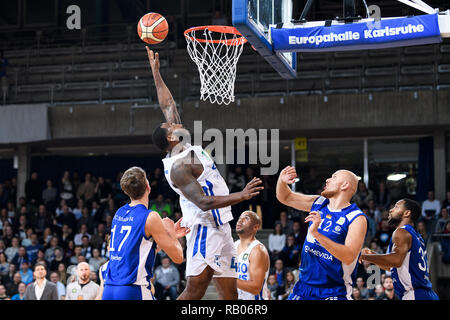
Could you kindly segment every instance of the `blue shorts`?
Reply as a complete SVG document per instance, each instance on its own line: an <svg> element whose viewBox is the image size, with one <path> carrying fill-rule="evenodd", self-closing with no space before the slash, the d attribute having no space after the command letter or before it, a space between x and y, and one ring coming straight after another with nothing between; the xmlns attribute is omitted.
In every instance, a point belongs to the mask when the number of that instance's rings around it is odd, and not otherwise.
<svg viewBox="0 0 450 320"><path fill-rule="evenodd" d="M156 300L153 295L151 291L150 287L134 285L120 286L109 285L105 285L102 297L102 300Z"/></svg>
<svg viewBox="0 0 450 320"><path fill-rule="evenodd" d="M288 300L348 300L346 296L346 291L345 287L328 288L316 287L307 285L298 281L293 288L293 292L289 295Z"/></svg>
<svg viewBox="0 0 450 320"><path fill-rule="evenodd" d="M402 299L403 300L439 300L439 298L436 293L432 290L428 289L422 289L418 288L404 293Z"/></svg>

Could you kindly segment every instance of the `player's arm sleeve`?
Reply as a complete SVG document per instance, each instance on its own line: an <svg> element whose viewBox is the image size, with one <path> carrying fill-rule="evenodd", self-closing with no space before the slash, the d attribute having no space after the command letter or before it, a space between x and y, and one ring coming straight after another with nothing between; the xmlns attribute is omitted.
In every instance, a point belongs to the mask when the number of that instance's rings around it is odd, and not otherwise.
<svg viewBox="0 0 450 320"><path fill-rule="evenodd" d="M204 192L202 187L194 176L190 164L186 164L181 161L176 161L172 167L171 174L171 178L173 182L182 192L185 197L203 211L207 211L213 209L217 209L236 204L244 200L240 192L232 193L226 196L207 196Z"/></svg>
<svg viewBox="0 0 450 320"><path fill-rule="evenodd" d="M259 245L252 250L249 260L251 261L249 270L249 274L250 280L245 280L237 279L237 287L242 290L250 293L254 295L258 295L261 291L263 287L265 279L265 274L269 267L268 253L267 253L266 249Z"/></svg>

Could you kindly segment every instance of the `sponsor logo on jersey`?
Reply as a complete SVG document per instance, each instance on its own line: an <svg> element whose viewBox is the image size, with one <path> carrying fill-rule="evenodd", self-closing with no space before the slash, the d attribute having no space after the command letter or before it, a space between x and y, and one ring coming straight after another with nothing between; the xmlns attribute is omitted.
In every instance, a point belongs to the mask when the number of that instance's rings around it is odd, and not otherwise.
<svg viewBox="0 0 450 320"><path fill-rule="evenodd" d="M340 217L337 221L336 223L340 225L343 225L345 221L345 217Z"/></svg>
<svg viewBox="0 0 450 320"><path fill-rule="evenodd" d="M217 169L215 164L212 165L212 170L216 170Z"/></svg>
<svg viewBox="0 0 450 320"><path fill-rule="evenodd" d="M310 246L305 246L305 251L306 253L310 253L316 256L326 260L333 261L333 256L327 253L322 252L309 247Z"/></svg>
<svg viewBox="0 0 450 320"><path fill-rule="evenodd" d="M246 252L243 256L243 261L247 260L248 259L248 255Z"/></svg>
<svg viewBox="0 0 450 320"><path fill-rule="evenodd" d="M75 289L74 287L72 290L72 293L76 293L77 291L76 287Z"/></svg>
<svg viewBox="0 0 450 320"><path fill-rule="evenodd" d="M220 255L215 255L215 264L220 267L221 265L219 261L220 259Z"/></svg>
<svg viewBox="0 0 450 320"><path fill-rule="evenodd" d="M332 231L335 233L340 234L340 231L343 229L339 226L336 226L334 230Z"/></svg>

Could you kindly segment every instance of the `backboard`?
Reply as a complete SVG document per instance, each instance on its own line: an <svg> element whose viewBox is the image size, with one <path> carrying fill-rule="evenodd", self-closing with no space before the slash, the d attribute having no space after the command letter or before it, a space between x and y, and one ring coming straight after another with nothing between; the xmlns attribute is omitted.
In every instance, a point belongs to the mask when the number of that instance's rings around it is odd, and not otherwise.
<svg viewBox="0 0 450 320"><path fill-rule="evenodd" d="M273 49L272 43L270 37L270 25L275 25L283 23L290 22L292 18L292 0L233 0L232 15L233 25L251 44L272 66L284 79L292 79L296 77L296 53L292 52L276 53Z"/></svg>

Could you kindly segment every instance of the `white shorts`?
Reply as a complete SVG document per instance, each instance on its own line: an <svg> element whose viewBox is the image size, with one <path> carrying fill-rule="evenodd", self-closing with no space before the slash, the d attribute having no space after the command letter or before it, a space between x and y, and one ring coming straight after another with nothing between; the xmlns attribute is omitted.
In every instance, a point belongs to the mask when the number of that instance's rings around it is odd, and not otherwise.
<svg viewBox="0 0 450 320"><path fill-rule="evenodd" d="M195 224L191 231L187 236L186 267L186 277L191 276L197 276L208 266L215 270L214 277L223 277L238 278L237 267L237 252L234 245L234 241L231 234L231 226L227 223L218 227Z"/></svg>

